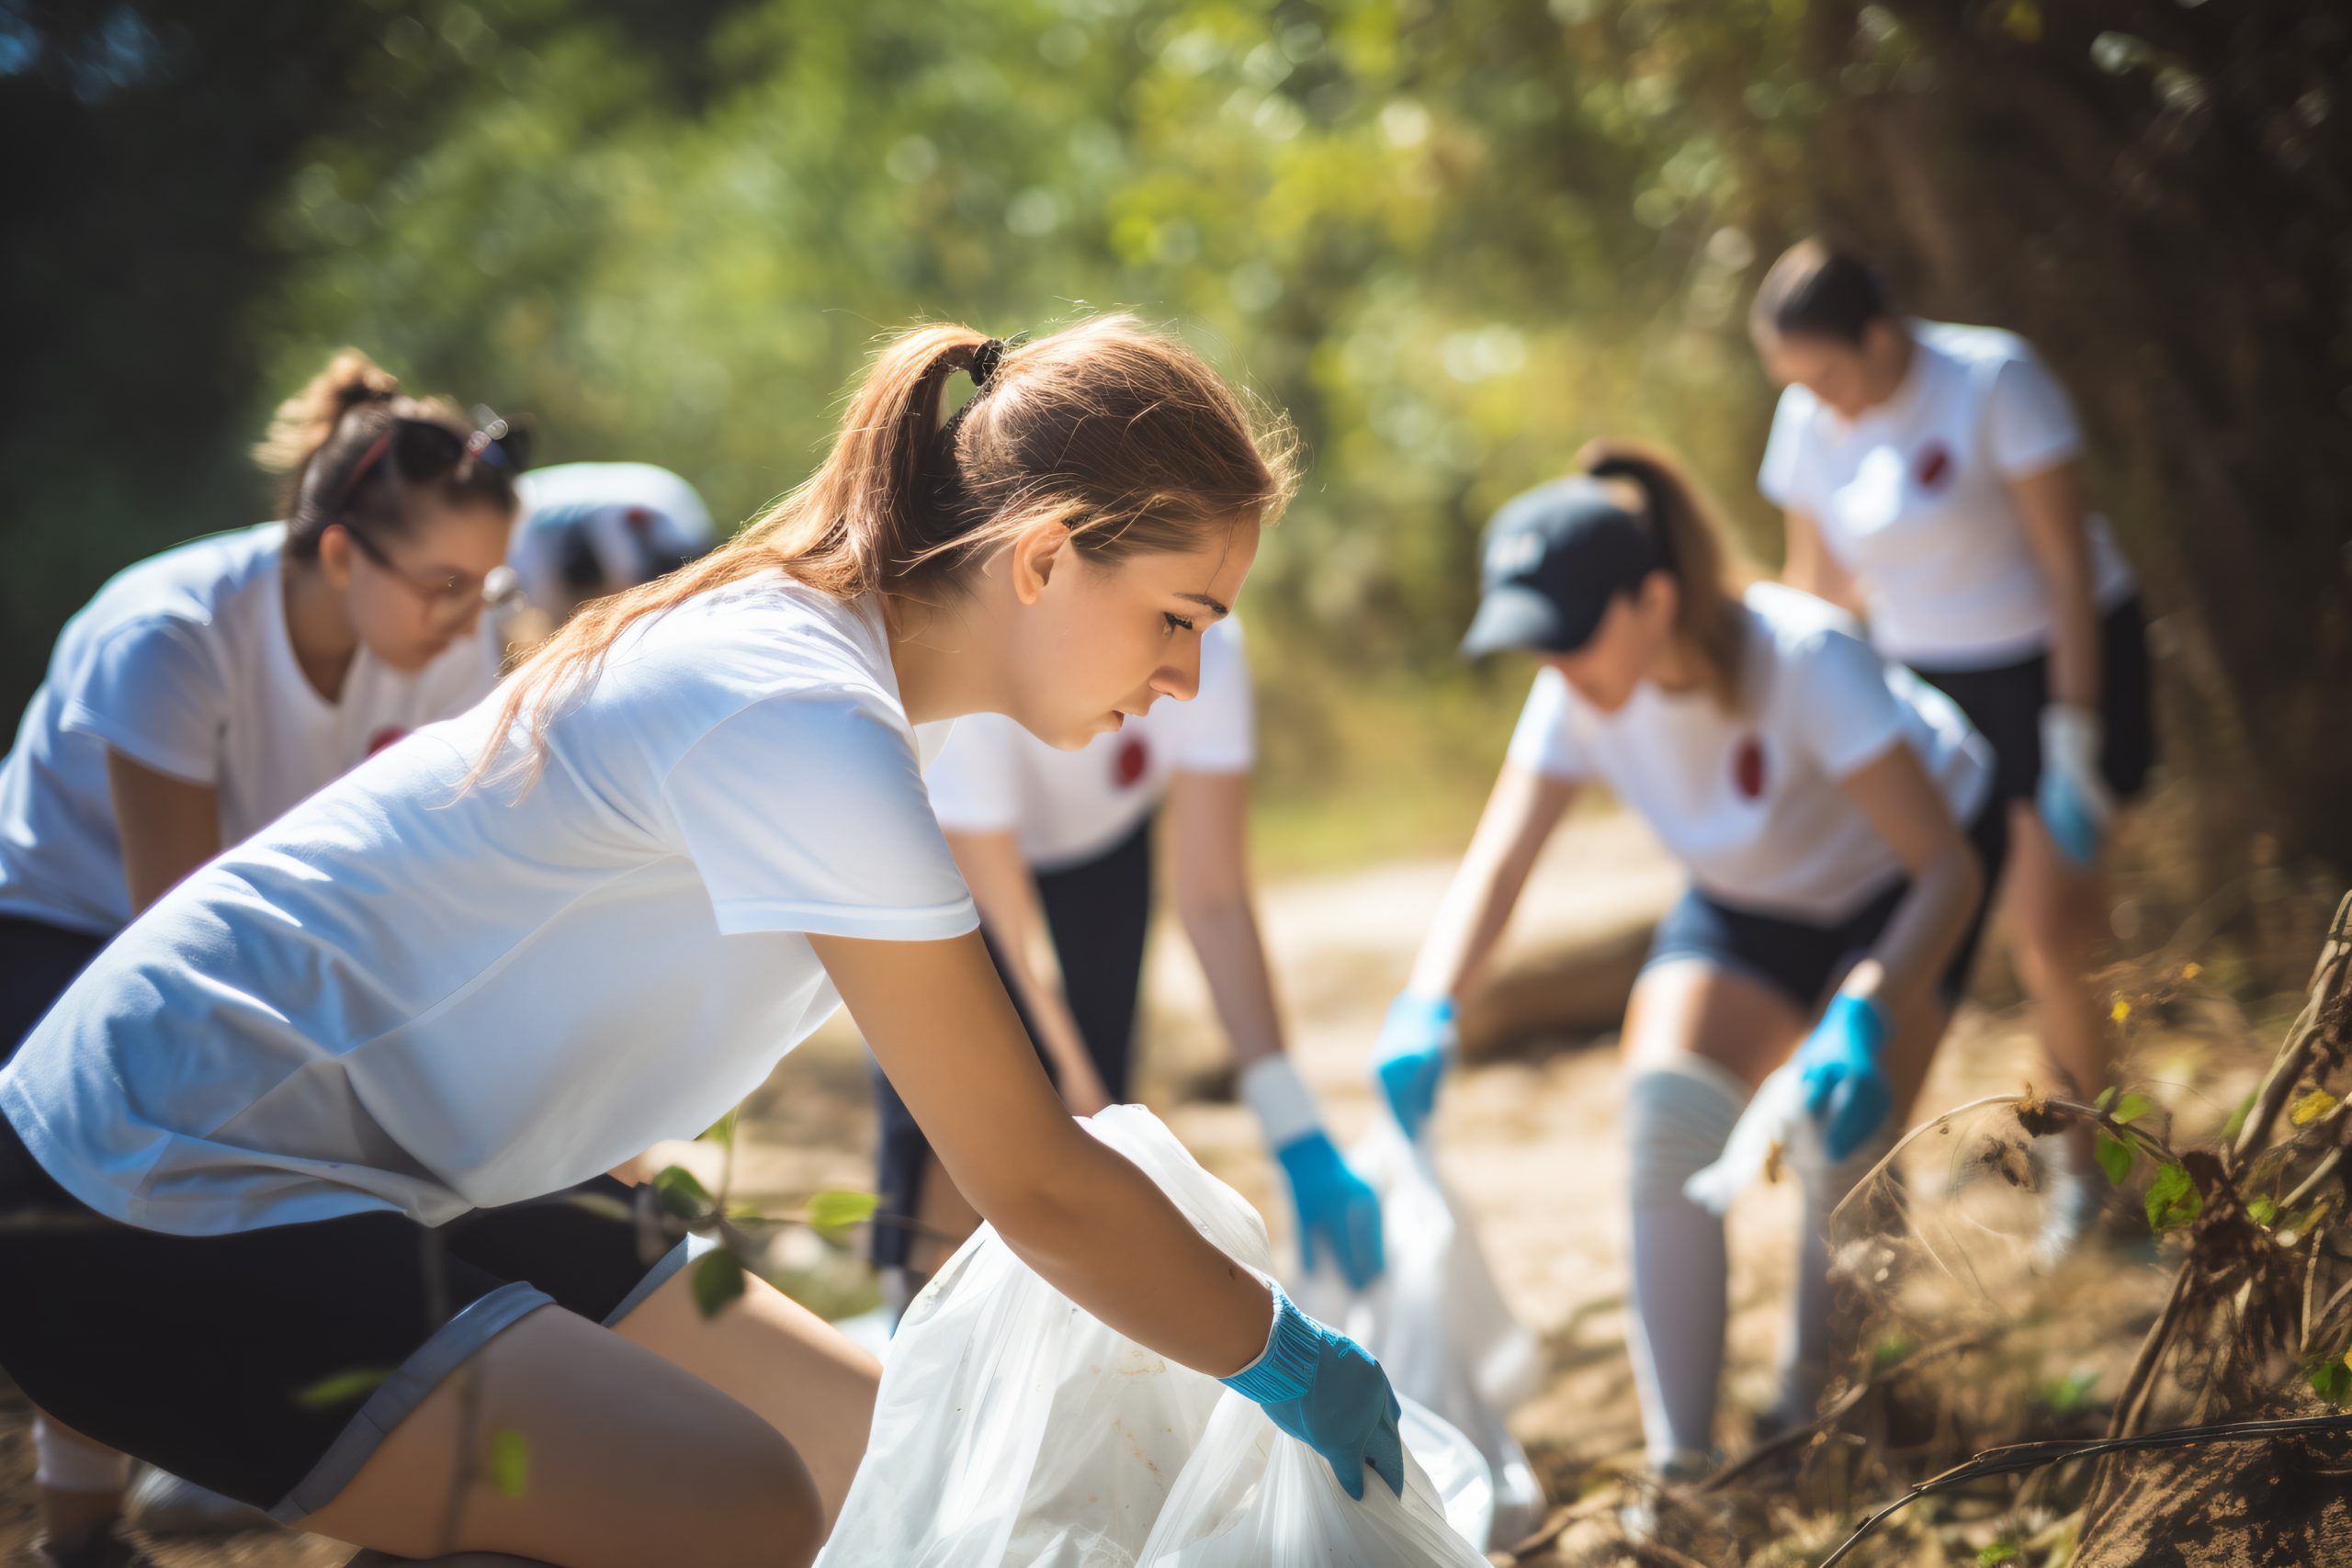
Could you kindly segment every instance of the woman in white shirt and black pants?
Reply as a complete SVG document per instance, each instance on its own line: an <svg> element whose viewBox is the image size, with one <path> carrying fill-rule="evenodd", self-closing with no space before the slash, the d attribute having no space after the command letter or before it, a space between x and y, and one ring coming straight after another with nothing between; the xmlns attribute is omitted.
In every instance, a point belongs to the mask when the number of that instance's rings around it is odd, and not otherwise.
<svg viewBox="0 0 2352 1568"><path fill-rule="evenodd" d="M906 333L883 350L815 475L718 552L652 584L586 605L486 703L388 749L177 885L97 956L0 1073L0 1205L36 1221L0 1229L0 1368L74 1428L321 1533L406 1558L491 1551L578 1568L808 1562L842 1504L866 1440L878 1368L870 1357L758 1277L715 1314L700 1310L690 1242L648 1258L611 1168L664 1138L698 1135L764 1080L781 1055L844 1002L960 1188L1035 1269L1102 1321L1169 1358L1217 1374L1329 1459L1342 1487L1403 1483L1396 1402L1376 1363L1208 1243L1148 1177L1091 1137L1060 1104L1002 990L921 781L941 720L989 710L1069 746L1195 688L1201 631L1228 613L1290 481L1281 449L1260 444L1247 403L1178 342L1108 317L1017 347L944 323ZM940 414L958 372L979 388L950 421Z"/></svg>
<svg viewBox="0 0 2352 1568"><path fill-rule="evenodd" d="M2066 393L2024 341L1996 329L1905 320L1894 314L1871 269L1860 259L1810 241L1786 254L1769 273L1754 307L1752 330L1768 371L1784 385L1758 486L1786 514L1786 581L1865 614L1874 645L1954 698L1997 754L1996 787L2009 815L2007 904L2015 955L2051 1059L2080 1096L2096 1095L2109 1073L2106 1026L2086 976L2105 923L2098 872L2103 840L2115 811L2141 790L2154 755L2147 647L2136 581L2104 518L2087 510L2080 473L2082 437ZM2060 1142L2038 1258L2053 1263L2093 1219L2103 1191L2084 1132Z"/></svg>
<svg viewBox="0 0 2352 1568"><path fill-rule="evenodd" d="M284 521L193 541L124 570L66 625L0 773L0 1059L5 1059L92 956L148 905L191 871L409 731L463 711L491 690L498 660L477 634L488 581L499 570L515 510L514 457L446 403L401 397L395 380L355 350L345 350L279 411L258 457L287 475ZM121 1455L80 1443L37 1417L36 1447L51 1561L73 1562L78 1542L106 1553L128 1466Z"/></svg>
<svg viewBox="0 0 2352 1568"><path fill-rule="evenodd" d="M1753 1091L1792 1057L1818 1138L1791 1139L1806 1201L1776 1423L1807 1417L1830 1363L1829 1212L1917 1092L1968 971L2003 818L1991 805L1990 754L1950 700L1880 660L1837 608L1777 583L1741 588L1711 506L1663 454L1605 446L1589 451L1584 472L1522 495L1497 513L1485 546L1482 604L1462 646L1466 656L1522 649L1543 660L1496 788L1382 1034L1374 1076L1406 1132L1419 1136L1455 1049L1454 1002L1481 973L1544 841L1588 782L1642 816L1690 873L1690 887L1660 924L1623 1021L1634 1369L1652 1465L1684 1479L1711 1465L1727 1307L1724 1221L1685 1189L1719 1158Z"/></svg>
<svg viewBox="0 0 2352 1568"><path fill-rule="evenodd" d="M1315 1100L1285 1054L1272 976L1251 898L1247 837L1248 787L1254 759L1254 702L1239 623L1226 620L1203 633L1198 693L1188 704L1161 705L1073 751L1053 748L1000 715L962 719L925 777L937 816L978 905L990 951L1066 1101L1080 1115L1128 1098L1136 1008L1153 901L1155 824L1164 816L1175 903L1233 1048L1241 1099L1252 1109L1293 1196L1296 1243L1309 1269L1328 1260L1353 1289L1366 1288L1383 1270L1379 1207L1374 1190L1349 1168L1323 1126ZM873 1252L899 1308L975 1223L887 1077L876 1073L878 1213Z"/></svg>

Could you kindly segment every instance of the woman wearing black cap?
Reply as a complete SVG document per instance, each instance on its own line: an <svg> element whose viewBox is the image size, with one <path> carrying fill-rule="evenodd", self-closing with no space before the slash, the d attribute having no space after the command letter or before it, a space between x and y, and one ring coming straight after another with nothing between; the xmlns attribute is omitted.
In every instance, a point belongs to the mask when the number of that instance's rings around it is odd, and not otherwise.
<svg viewBox="0 0 2352 1568"><path fill-rule="evenodd" d="M1419 1134L1453 1049L1453 1002L1479 974L1545 840L1588 779L1642 814L1690 872L1692 885L1659 928L1623 1027L1630 1168L1634 1365L1652 1463L1669 1475L1702 1469L1710 1455L1725 1317L1725 1250L1721 1217L1685 1195L1686 1182L1717 1160L1753 1091L1789 1057L1814 1131L1792 1141L1805 1176L1806 1219L1778 1416L1809 1412L1827 1359L1826 1216L1895 1111L1916 1092L1965 973L1982 915L1985 867L1998 857L1989 753L1950 700L1880 660L1838 609L1774 583L1740 589L1727 562L1723 532L1694 486L1664 456L1609 446L1588 450L1585 472L1518 497L1495 518L1486 547L1482 604L1463 647L1466 655L1527 649L1544 661L1476 835L1383 1032L1375 1077L1407 1133Z"/></svg>
<svg viewBox="0 0 2352 1568"><path fill-rule="evenodd" d="M2098 872L2102 840L2116 808L2141 790L2154 756L2147 647L2135 581L2103 518L2087 512L2078 472L2083 442L2066 393L2025 342L1998 329L1904 320L1892 311L1873 271L1860 259L1807 240L1776 262L1756 299L1750 329L1769 373L1785 386L1759 475L1759 489L1786 513L1787 582L1867 614L1872 643L1955 700L1993 747L2010 845L2007 895L2015 956L2051 1059L2081 1095L2094 1094L2109 1074L2106 1028L2086 973L2104 926ZM2091 1168L2088 1131L2062 1141L2037 1261L2052 1264L2090 1223L2105 1188Z"/></svg>

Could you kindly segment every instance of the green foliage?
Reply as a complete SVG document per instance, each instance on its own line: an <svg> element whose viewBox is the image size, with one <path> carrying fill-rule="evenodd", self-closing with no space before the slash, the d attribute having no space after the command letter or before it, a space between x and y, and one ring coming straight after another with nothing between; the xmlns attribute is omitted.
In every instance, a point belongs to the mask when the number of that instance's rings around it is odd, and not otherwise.
<svg viewBox="0 0 2352 1568"><path fill-rule="evenodd" d="M684 1168L673 1165L663 1168L651 1179L664 1211L681 1220L692 1221L703 1218L714 1211L716 1200L700 1180Z"/></svg>
<svg viewBox="0 0 2352 1568"><path fill-rule="evenodd" d="M2126 1091L2117 1099L2109 1113L2113 1121L2120 1124L2131 1124L2145 1115L2154 1109L2154 1103L2146 1097L2135 1092Z"/></svg>
<svg viewBox="0 0 2352 1568"><path fill-rule="evenodd" d="M2250 1218L2259 1224L2271 1225L2278 1216L2278 1204L2273 1197L2257 1195L2247 1202L2247 1212Z"/></svg>
<svg viewBox="0 0 2352 1568"><path fill-rule="evenodd" d="M490 1433L486 1450L486 1470L491 1484L501 1495L511 1499L522 1496L527 1485L530 1458L527 1441L521 1433L512 1428L500 1427Z"/></svg>
<svg viewBox="0 0 2352 1568"><path fill-rule="evenodd" d="M1982 1568L1997 1568L1997 1565L2020 1562L2023 1557L2023 1548L2019 1542L2005 1540L1991 1543L1977 1551L1974 1560Z"/></svg>
<svg viewBox="0 0 2352 1568"><path fill-rule="evenodd" d="M2120 1186L2128 1178L2135 1159L2135 1153L2132 1145L2102 1130L2096 1135L2094 1156L2112 1185Z"/></svg>
<svg viewBox="0 0 2352 1568"><path fill-rule="evenodd" d="M2256 1104L2258 1091L2249 1091L2233 1112L2222 1130L2220 1140L2224 1145L2233 1144L2240 1135Z"/></svg>
<svg viewBox="0 0 2352 1568"><path fill-rule="evenodd" d="M2044 1383L2038 1392L2040 1401L2054 1416L2064 1417L2079 1414L2092 1405L2094 1393L2099 1380L2098 1371L2091 1368L2079 1368L2062 1378Z"/></svg>
<svg viewBox="0 0 2352 1568"><path fill-rule="evenodd" d="M297 1391L293 1396L295 1404L304 1410L314 1411L330 1410L358 1404L392 1375L393 1368L355 1368L329 1375Z"/></svg>
<svg viewBox="0 0 2352 1568"><path fill-rule="evenodd" d="M2321 1359L2313 1363L2306 1374L2309 1384L2319 1396L2338 1406L2352 1407L2352 1353Z"/></svg>
<svg viewBox="0 0 2352 1568"><path fill-rule="evenodd" d="M2145 1196L2145 1211L2151 1226L2158 1235L2191 1224L2201 1213L2203 1200L2188 1172L2181 1164L2167 1162L2161 1166Z"/></svg>
<svg viewBox="0 0 2352 1568"><path fill-rule="evenodd" d="M744 1294L747 1288L743 1263L733 1252L722 1247L707 1254L695 1261L692 1268L691 1289L697 1309L706 1319L713 1317L728 1304Z"/></svg>
<svg viewBox="0 0 2352 1568"><path fill-rule="evenodd" d="M824 1190L812 1195L806 1207L806 1217L809 1225L829 1239L839 1240L847 1230L870 1219L878 1208L878 1198L873 1193L846 1190Z"/></svg>

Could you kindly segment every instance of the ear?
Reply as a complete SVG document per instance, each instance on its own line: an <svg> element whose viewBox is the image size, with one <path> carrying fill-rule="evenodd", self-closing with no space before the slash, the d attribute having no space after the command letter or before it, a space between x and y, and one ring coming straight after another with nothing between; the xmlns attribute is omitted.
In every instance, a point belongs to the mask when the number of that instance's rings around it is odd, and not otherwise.
<svg viewBox="0 0 2352 1568"><path fill-rule="evenodd" d="M1664 570L1655 570L1647 574L1640 587L1645 611L1657 625L1672 626L1679 614L1680 584L1672 573Z"/></svg>
<svg viewBox="0 0 2352 1568"><path fill-rule="evenodd" d="M1023 528L1012 540L1010 556L1011 582L1018 602L1026 606L1037 603L1057 567L1062 562L1071 546L1071 531L1059 521L1046 520Z"/></svg>
<svg viewBox="0 0 2352 1568"><path fill-rule="evenodd" d="M338 593L346 591L350 584L356 550L347 531L340 524L328 525L319 536L318 563L326 583Z"/></svg>

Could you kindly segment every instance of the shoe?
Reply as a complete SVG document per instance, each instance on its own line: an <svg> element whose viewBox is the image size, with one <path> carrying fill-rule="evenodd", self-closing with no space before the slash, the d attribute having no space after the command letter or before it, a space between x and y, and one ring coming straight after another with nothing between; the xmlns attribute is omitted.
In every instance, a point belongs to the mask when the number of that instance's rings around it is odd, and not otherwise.
<svg viewBox="0 0 2352 1568"><path fill-rule="evenodd" d="M45 1541L34 1542L26 1562L34 1568L159 1568L158 1564L135 1543L111 1529L105 1533L70 1548Z"/></svg>
<svg viewBox="0 0 2352 1568"><path fill-rule="evenodd" d="M123 1517L132 1526L150 1534L193 1536L226 1534L256 1529L277 1530L282 1527L265 1511L220 1495L159 1469L145 1466L126 1495Z"/></svg>

